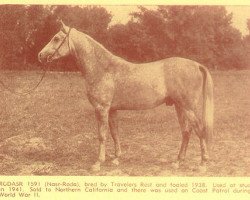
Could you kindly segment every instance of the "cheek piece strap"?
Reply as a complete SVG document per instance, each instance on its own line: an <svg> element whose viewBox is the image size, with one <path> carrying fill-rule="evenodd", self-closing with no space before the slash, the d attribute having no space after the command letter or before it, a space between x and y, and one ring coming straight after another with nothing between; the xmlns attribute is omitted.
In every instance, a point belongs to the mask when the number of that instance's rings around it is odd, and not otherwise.
<svg viewBox="0 0 250 200"><path fill-rule="evenodd" d="M63 39L59 46L57 48L52 55L48 56L47 61L48 59L48 61L52 59L57 52L59 55L59 50L66 40L68 37L68 44L69 50L70 52L69 39L69 35L72 28L69 28L69 30L66 35Z"/></svg>

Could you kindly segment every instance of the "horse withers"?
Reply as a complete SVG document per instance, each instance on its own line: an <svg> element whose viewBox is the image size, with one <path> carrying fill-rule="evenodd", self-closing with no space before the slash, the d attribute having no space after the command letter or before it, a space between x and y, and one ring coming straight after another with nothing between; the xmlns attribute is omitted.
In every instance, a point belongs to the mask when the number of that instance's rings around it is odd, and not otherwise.
<svg viewBox="0 0 250 200"><path fill-rule="evenodd" d="M117 115L117 110L136 110L149 109L164 104L169 106L174 105L176 110L182 133L182 141L177 162L177 166L184 161L189 140L190 134L194 132L200 138L201 158L201 166L205 166L208 159L208 149L213 133L213 84L211 76L208 70L200 64L192 60L176 57L168 58L154 62L139 64L131 63L121 58L114 55L106 49L99 43L89 36L73 28L70 28L62 23L62 28L41 51L38 55L39 61L43 63L51 62L62 57L69 55L73 56L82 72L85 79L88 99L94 108L98 124L99 144L99 155L97 160L91 168L96 171L101 169L101 165L105 160L105 148L106 134L110 131L112 137L115 145L115 156L114 163L119 163L118 159L121 154L120 142L118 134ZM203 100L202 119L199 119L198 110L198 102L201 95L203 96Z"/></svg>

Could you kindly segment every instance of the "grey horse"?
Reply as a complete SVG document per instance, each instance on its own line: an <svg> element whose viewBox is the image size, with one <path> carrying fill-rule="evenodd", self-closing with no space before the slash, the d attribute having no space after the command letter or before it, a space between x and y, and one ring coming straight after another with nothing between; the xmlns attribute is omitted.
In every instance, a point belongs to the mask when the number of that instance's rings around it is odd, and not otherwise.
<svg viewBox="0 0 250 200"><path fill-rule="evenodd" d="M105 160L105 146L106 136L110 129L115 146L115 157L114 162L118 164L118 159L121 154L120 140L119 140L117 120L117 110L137 110L150 109L163 104L170 106L174 105L176 110L182 133L182 142L178 156L177 166L184 161L189 140L190 134L194 132L200 138L201 156L201 166L205 166L209 157L208 152L209 146L213 133L213 82L210 74L206 67L194 61L178 57L173 57L153 62L138 64L132 63L112 54L99 43L89 36L73 28L68 27L62 23L62 28L41 51L38 55L39 61L43 63L51 62L64 56L71 55L76 59L77 63L81 70L85 79L88 99L94 108L98 124L99 144L99 155L97 160L91 168L96 171L101 169L101 165ZM199 119L198 112L198 102L201 95L203 98L202 119Z"/></svg>

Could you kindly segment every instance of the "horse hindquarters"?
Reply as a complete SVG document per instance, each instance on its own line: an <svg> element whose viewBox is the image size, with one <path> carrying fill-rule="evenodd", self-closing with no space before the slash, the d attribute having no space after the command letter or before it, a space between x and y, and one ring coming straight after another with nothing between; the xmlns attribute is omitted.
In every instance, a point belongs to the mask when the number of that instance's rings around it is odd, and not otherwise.
<svg viewBox="0 0 250 200"><path fill-rule="evenodd" d="M200 141L201 155L202 164L206 162L209 158L208 153L208 142L211 138L213 122L213 95L212 80L210 75L206 68L202 67L202 69L198 68L199 72L198 74L203 76L194 79L199 86L198 88L186 87L184 91L175 102L175 106L182 133L182 142L178 157L178 161L181 162L185 159L186 152L189 140L191 133L195 133L199 137ZM202 88L203 100L203 121L199 119L198 110L198 101L201 94L201 90ZM183 95L187 93L189 95Z"/></svg>

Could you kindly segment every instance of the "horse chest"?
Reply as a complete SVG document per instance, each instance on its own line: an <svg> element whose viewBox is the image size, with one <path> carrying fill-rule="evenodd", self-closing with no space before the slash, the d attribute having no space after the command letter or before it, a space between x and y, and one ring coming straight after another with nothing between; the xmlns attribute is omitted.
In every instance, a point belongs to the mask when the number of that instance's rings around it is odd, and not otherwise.
<svg viewBox="0 0 250 200"><path fill-rule="evenodd" d="M88 99L93 106L99 105L108 106L110 105L113 97L114 91L114 84L113 79L108 75L104 75L100 80L92 82L87 82L86 85L87 95Z"/></svg>

